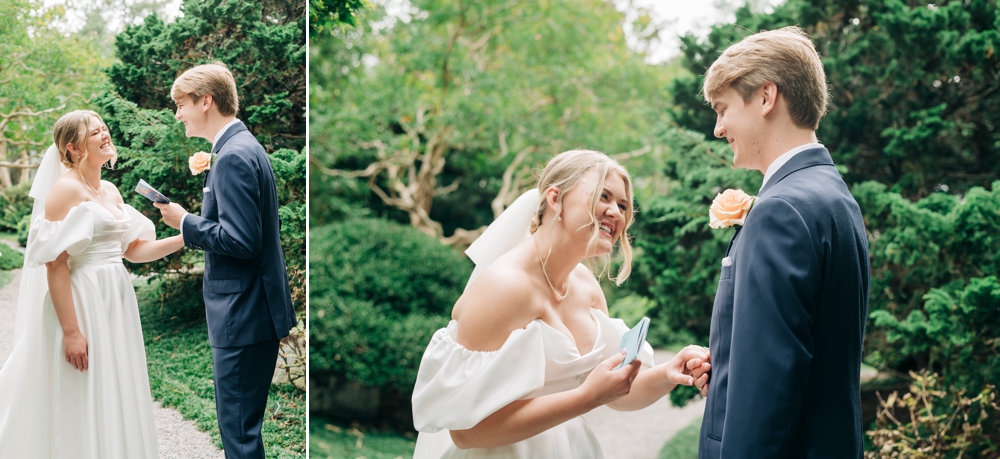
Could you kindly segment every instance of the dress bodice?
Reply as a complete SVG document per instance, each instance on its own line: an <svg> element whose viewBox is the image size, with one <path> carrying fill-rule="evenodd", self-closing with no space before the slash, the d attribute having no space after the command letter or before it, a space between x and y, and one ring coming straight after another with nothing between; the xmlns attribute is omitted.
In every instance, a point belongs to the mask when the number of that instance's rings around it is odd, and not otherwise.
<svg viewBox="0 0 1000 459"><path fill-rule="evenodd" d="M85 201L72 208L63 220L55 222L49 221L43 216L36 217L30 230L25 258L28 266L39 266L55 259L63 252L67 252L69 256L68 263L71 269L81 266L114 263L121 263L122 256L132 242L138 239L147 240L155 240L155 227L151 221L126 203L117 205L124 212L121 218L115 217L110 210L95 202Z"/></svg>
<svg viewBox="0 0 1000 459"><path fill-rule="evenodd" d="M459 324L454 320L434 334L422 358L413 395L413 409L414 425L421 434L417 449L419 457L440 457L444 450L450 451L444 457L479 457L468 450L460 454L450 443L444 430L462 430L471 428L487 417L515 400L529 399L574 389L580 386L597 365L618 353L622 335L629 329L622 320L612 318L593 308L591 314L597 328L597 337L591 351L581 354L572 339L539 319L535 319L522 329L513 330L499 350L486 352L468 350L454 340ZM540 453L534 450L542 444L565 443L565 438L575 438L577 442L590 443L596 450L592 457L600 457L599 445L582 420L578 418L559 429L552 429L528 440L504 447L503 457L531 457ZM653 366L652 348L646 343L640 353L643 369ZM444 438L436 434L433 440L423 434L444 433ZM529 455L523 456L515 451L526 451ZM567 453L564 457L577 457Z"/></svg>

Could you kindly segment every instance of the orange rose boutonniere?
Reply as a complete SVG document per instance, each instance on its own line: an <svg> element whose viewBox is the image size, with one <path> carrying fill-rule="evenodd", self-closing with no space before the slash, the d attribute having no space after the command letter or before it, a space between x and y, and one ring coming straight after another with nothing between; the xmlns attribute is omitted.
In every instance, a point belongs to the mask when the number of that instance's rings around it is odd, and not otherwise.
<svg viewBox="0 0 1000 459"><path fill-rule="evenodd" d="M727 189L715 198L709 210L711 228L727 228L737 225L743 225L748 214L755 202L756 198L747 194L741 190Z"/></svg>
<svg viewBox="0 0 1000 459"><path fill-rule="evenodd" d="M212 154L204 152L198 152L189 157L189 165L192 175L197 175L211 168Z"/></svg>

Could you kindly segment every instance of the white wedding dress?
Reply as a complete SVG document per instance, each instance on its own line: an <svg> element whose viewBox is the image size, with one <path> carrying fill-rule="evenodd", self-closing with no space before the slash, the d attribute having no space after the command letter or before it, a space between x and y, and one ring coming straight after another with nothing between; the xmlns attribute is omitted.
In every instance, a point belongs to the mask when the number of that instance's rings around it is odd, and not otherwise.
<svg viewBox="0 0 1000 459"><path fill-rule="evenodd" d="M422 358L413 395L414 425L419 432L414 459L497 458L595 459L604 457L599 442L583 417L577 417L535 436L513 444L492 448L459 450L452 442L448 429L462 430L471 428L496 411L516 400L524 400L578 388L598 364L618 353L622 335L629 330L622 320L612 318L593 308L591 314L597 327L598 335L592 350L581 355L571 339L539 319L532 320L524 329L514 330L499 350L489 352L469 351L454 341L458 324L455 320L434 334ZM654 366L652 349L647 342L639 354L644 369Z"/></svg>
<svg viewBox="0 0 1000 459"><path fill-rule="evenodd" d="M78 322L88 345L89 367L82 373L66 361L61 327L44 283L30 287L44 290L44 301L26 311L25 329L0 373L0 458L155 459L158 455L144 345L134 288L122 260L123 251L135 240L155 240L154 224L129 205L118 205L124 215L119 220L106 208L94 202L84 202L70 210L63 221L52 222L36 217L32 224L25 260L26 269L54 260L63 252L68 252L72 294Z"/></svg>

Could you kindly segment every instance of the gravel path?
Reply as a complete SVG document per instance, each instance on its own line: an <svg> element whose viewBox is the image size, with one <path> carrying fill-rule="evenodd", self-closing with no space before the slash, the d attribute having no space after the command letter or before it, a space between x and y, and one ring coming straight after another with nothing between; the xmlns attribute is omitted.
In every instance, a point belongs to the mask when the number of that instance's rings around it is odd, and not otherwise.
<svg viewBox="0 0 1000 459"><path fill-rule="evenodd" d="M224 459L223 451L212 442L208 434L198 430L193 422L184 420L176 410L162 407L159 402L154 402L154 421L156 426L160 459ZM13 348L13 339L14 317L16 312L18 291L20 284L20 270L14 270L15 278L0 290L0 368L5 363Z"/></svg>
<svg viewBox="0 0 1000 459"><path fill-rule="evenodd" d="M601 443L604 454L607 459L657 459L662 446L679 431L703 415L705 404L704 399L689 404L681 409L671 406L668 395L652 405L639 411L627 412L615 411L605 406L600 407L585 416ZM655 350L654 359L656 363L667 362L675 353L663 350Z"/></svg>

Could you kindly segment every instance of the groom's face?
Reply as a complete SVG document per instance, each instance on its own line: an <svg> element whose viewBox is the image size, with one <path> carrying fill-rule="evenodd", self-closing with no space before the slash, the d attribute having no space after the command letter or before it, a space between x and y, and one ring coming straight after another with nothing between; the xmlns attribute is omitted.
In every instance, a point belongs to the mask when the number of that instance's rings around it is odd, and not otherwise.
<svg viewBox="0 0 1000 459"><path fill-rule="evenodd" d="M734 165L741 168L756 169L761 145L760 130L761 111L759 107L755 112L757 93L753 96L749 102L745 102L738 92L730 86L712 98L712 107L717 114L717 120L714 132L716 137L726 139L734 153Z"/></svg>
<svg viewBox="0 0 1000 459"><path fill-rule="evenodd" d="M189 96L183 96L175 100L177 108L174 117L185 125L185 132L187 137L200 137L204 138L207 134L205 133L208 119L208 114L204 107L204 98L196 101ZM211 141L214 139L206 139Z"/></svg>

